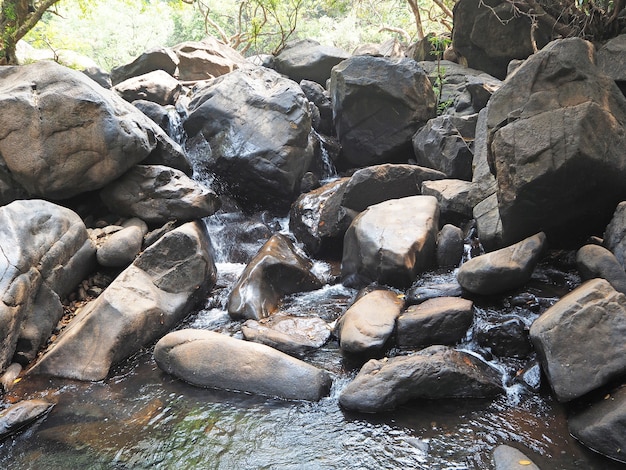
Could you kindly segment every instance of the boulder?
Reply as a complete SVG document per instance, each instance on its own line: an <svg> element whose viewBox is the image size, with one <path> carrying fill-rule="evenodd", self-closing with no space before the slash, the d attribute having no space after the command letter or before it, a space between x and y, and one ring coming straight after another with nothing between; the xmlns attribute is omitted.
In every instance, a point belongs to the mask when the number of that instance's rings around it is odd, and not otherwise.
<svg viewBox="0 0 626 470"><path fill-rule="evenodd" d="M480 201L475 200L471 198L471 193L472 183L466 181L455 179L443 179L434 181L425 181L422 185L422 194L436 197L440 207L440 216L442 222L454 224L460 224L466 222L472 218L474 206Z"/></svg>
<svg viewBox="0 0 626 470"><path fill-rule="evenodd" d="M106 288L98 298L85 306L76 316L51 347L28 373L92 381L102 380L107 377L111 367L158 339L180 321L206 297L216 280L216 271L209 239L204 223L198 221L185 224L169 232L148 248Z"/></svg>
<svg viewBox="0 0 626 470"><path fill-rule="evenodd" d="M121 177L101 190L100 197L107 207L114 213L125 216L138 217L151 224L163 224L170 220L189 221L212 215L221 207L220 199L211 189L188 177L180 171L162 165L137 165Z"/></svg>
<svg viewBox="0 0 626 470"><path fill-rule="evenodd" d="M464 253L464 247L463 232L460 228L450 224L445 224L439 232L437 239L436 262L438 267L456 267L462 262Z"/></svg>
<svg viewBox="0 0 626 470"><path fill-rule="evenodd" d="M399 356L382 360L370 360L362 368L356 378L345 387L339 397L340 404L346 409L364 412L379 412L393 409L409 401L419 399L470 398L486 398L495 396L503 391L500 374L476 356L444 346L432 346L409 356Z"/></svg>
<svg viewBox="0 0 626 470"><path fill-rule="evenodd" d="M273 315L260 321L248 320L242 325L242 333L246 340L266 345L293 356L302 356L323 346L330 338L331 330L327 323L319 317L304 317L284 315Z"/></svg>
<svg viewBox="0 0 626 470"><path fill-rule="evenodd" d="M598 49L596 56L596 64L601 71L618 83L621 89L626 81L626 34L621 34L608 41Z"/></svg>
<svg viewBox="0 0 626 470"><path fill-rule="evenodd" d="M309 139L311 131L311 118L308 101L297 84L269 69L256 68L249 70L237 70L207 84L195 92L190 103L190 114L184 124L184 128L192 140L197 135L201 143L208 141L212 152L208 155L199 155L200 164L216 174L222 183L230 187L234 196L243 201L247 206L270 205L289 206L298 193L300 180L312 162L313 154Z"/></svg>
<svg viewBox="0 0 626 470"><path fill-rule="evenodd" d="M299 84L303 92L307 98L319 111L319 121L316 125L314 121L313 126L320 134L329 135L334 134L334 130L332 104L328 93L323 86L316 82L308 80L301 80Z"/></svg>
<svg viewBox="0 0 626 470"><path fill-rule="evenodd" d="M457 274L457 280L464 289L470 292L481 295L492 295L501 293L521 287L530 280L532 273L546 246L546 237L544 232L537 234L508 247L472 258L462 265Z"/></svg>
<svg viewBox="0 0 626 470"><path fill-rule="evenodd" d="M583 281L595 278L602 278L608 281L614 289L626 295L626 273L623 267L609 250L601 246L589 244L580 248L576 255L576 263L580 274Z"/></svg>
<svg viewBox="0 0 626 470"><path fill-rule="evenodd" d="M0 412L0 441L19 431L48 413L53 408L54 404L44 400L36 399L19 401Z"/></svg>
<svg viewBox="0 0 626 470"><path fill-rule="evenodd" d="M432 169L409 164L381 164L358 169L351 176L343 194L341 205L357 212L362 212L370 206L392 199L397 199L410 196L420 195L423 182L445 178L445 174Z"/></svg>
<svg viewBox="0 0 626 470"><path fill-rule="evenodd" d="M460 297L463 292L461 286L456 282L452 282L450 283L439 283L431 285L419 285L413 286L406 291L405 298L407 305L417 305L427 300L442 297Z"/></svg>
<svg viewBox="0 0 626 470"><path fill-rule="evenodd" d="M368 283L372 281L399 287L409 286L416 278L418 274L432 267L435 262L436 242L438 230L439 208L436 199L431 196L413 196L387 201L371 206L356 217L345 234L341 270L342 280L349 283Z"/></svg>
<svg viewBox="0 0 626 470"><path fill-rule="evenodd" d="M415 153L417 164L428 168L432 168L442 172L449 178L471 181L472 177L472 166L473 154L468 141L463 137L455 125L455 118L447 115L442 115L428 121L412 138L413 149Z"/></svg>
<svg viewBox="0 0 626 470"><path fill-rule="evenodd" d="M473 216L476 221L476 229L480 242L487 251L493 251L507 245L504 242L503 228L498 205L498 198L497 194L492 194L474 206L473 212Z"/></svg>
<svg viewBox="0 0 626 470"><path fill-rule="evenodd" d="M292 400L301 400L316 401L328 394L331 384L331 377L326 371L315 367L265 345L239 340L212 331L187 329L171 333L162 338L155 347L154 353L155 361L162 370L196 386L208 388L216 388L254 393Z"/></svg>
<svg viewBox="0 0 626 470"><path fill-rule="evenodd" d="M558 400L562 402L573 400L624 375L626 371L626 354L623 340L626 334L626 295L616 292L606 280L594 279L586 282L566 295L534 321L530 329L530 337L540 359L543 369Z"/></svg>
<svg viewBox="0 0 626 470"><path fill-rule="evenodd" d="M0 371L4 370L12 360L14 352L18 361L24 364L33 359L41 346L45 343L63 314L61 299L68 295L86 276L95 267L95 248L88 236L87 229L78 215L69 209L41 200L23 200L0 207L0 270L1 274L0 283Z"/></svg>
<svg viewBox="0 0 626 470"><path fill-rule="evenodd" d="M494 450L492 456L494 466L494 470L539 470L539 467L532 462L526 455L519 450L508 445L500 444Z"/></svg>
<svg viewBox="0 0 626 470"><path fill-rule="evenodd" d="M318 42L310 39L304 39L287 44L275 58L274 67L278 72L285 75L296 82L303 80L310 80L324 86L331 75L331 69L344 60L349 58L350 54L336 47L322 45Z"/></svg>
<svg viewBox="0 0 626 470"><path fill-rule="evenodd" d="M337 322L336 331L341 351L350 355L362 355L371 357L381 352L394 332L396 320L400 314L404 303L394 291L377 289L363 295L347 310Z"/></svg>
<svg viewBox="0 0 626 470"><path fill-rule="evenodd" d="M315 290L321 287L321 282L311 271L313 266L310 260L296 251L292 241L282 234L275 234L265 243L243 271L233 288L228 299L228 313L234 319L252 319L257 320L267 317L275 312L282 297L287 294Z"/></svg>
<svg viewBox="0 0 626 470"><path fill-rule="evenodd" d="M161 70L174 77L179 61L178 57L169 49L160 47L147 50L130 63L116 67L111 70L111 81L114 86L128 79L146 74L154 71Z"/></svg>
<svg viewBox="0 0 626 470"><path fill-rule="evenodd" d="M151 101L163 105L174 105L182 90L182 86L179 81L163 70L157 70L143 75L130 78L116 85L114 89L121 97L130 102L141 99Z"/></svg>
<svg viewBox="0 0 626 470"><path fill-rule="evenodd" d="M141 250L143 242L144 232L138 226L129 226L113 234L105 240L102 245L98 247L96 254L98 263L102 266L107 267L126 267L134 260Z"/></svg>
<svg viewBox="0 0 626 470"><path fill-rule="evenodd" d="M474 141L474 151L472 165L472 185L469 196L475 205L497 192L497 185L496 180L489 167L487 141L487 109L484 109L479 112L476 127L476 137Z"/></svg>
<svg viewBox="0 0 626 470"><path fill-rule="evenodd" d="M398 58L405 57L405 46L396 38L391 38L380 44L376 43L369 43L358 45L352 52L352 56L361 55L366 55L380 57L394 57Z"/></svg>
<svg viewBox="0 0 626 470"><path fill-rule="evenodd" d="M246 60L239 52L213 37L209 36L200 41L189 41L181 43L173 47L172 51L178 59L178 78L182 81L194 81L212 79L229 73L245 65Z"/></svg>
<svg viewBox="0 0 626 470"><path fill-rule="evenodd" d="M408 348L422 348L436 344L453 345L463 339L474 318L473 305L472 301L456 297L439 297L427 300L417 305L409 306L406 311L401 314L397 322L397 343L399 347Z"/></svg>
<svg viewBox="0 0 626 470"><path fill-rule="evenodd" d="M626 463L626 457L623 452L626 447L626 392L626 386L622 386L608 394L604 395L602 399L593 403L588 407L574 414L568 418L568 425L570 433L585 446L603 455L621 462Z"/></svg>
<svg viewBox="0 0 626 470"><path fill-rule="evenodd" d="M620 202L615 209L611 220L605 230L602 245L612 252L622 267L622 268L626 270L626 202Z"/></svg>
<svg viewBox="0 0 626 470"><path fill-rule="evenodd" d="M165 134L156 124L116 94L99 86L85 75L52 62L45 61L18 67L1 67L0 72L0 107L4 110L0 115L0 143L1 167L6 168L12 179L30 195L57 200L100 188L118 177L134 165L148 156L157 145L156 133Z"/></svg>
<svg viewBox="0 0 626 470"><path fill-rule="evenodd" d="M350 212L340 205L349 178L342 178L326 184L322 187L301 195L293 204L290 211L289 228L299 242L303 243L307 252L314 255L324 251L333 251L338 246L340 251L344 235L353 218Z"/></svg>
<svg viewBox="0 0 626 470"><path fill-rule="evenodd" d="M343 149L344 166L359 167L388 162L405 162L412 156L411 137L430 119L436 116L436 100L431 84L423 70L411 59L393 59L364 56L356 56L342 62L332 69L329 90L333 104L336 132Z"/></svg>
<svg viewBox="0 0 626 470"><path fill-rule="evenodd" d="M529 339L528 330L524 322L519 318L507 318L495 323L483 322L475 329L474 336L479 345L490 349L492 353L499 357L515 357L522 358L526 357L533 351Z"/></svg>
<svg viewBox="0 0 626 470"><path fill-rule="evenodd" d="M501 86L502 82L496 78L483 71L470 68L464 65L446 60L442 60L438 62L426 61L418 63L426 72L432 84L438 91L437 95L439 111L446 115L450 115L458 117L465 116L470 117L483 109L494 92ZM462 132L463 137L470 137Z"/></svg>
<svg viewBox="0 0 626 470"><path fill-rule="evenodd" d="M460 0L454 5L453 12L454 29L452 35L452 48L464 58L468 66L477 69L482 70L500 79L505 79L508 63L514 59L524 59L534 53L532 38L536 41L536 47L541 48L548 42L551 36L550 28L546 27L544 23L538 21L534 26L529 16L519 14L513 5L501 0L494 0L486 4L478 0Z"/></svg>
<svg viewBox="0 0 626 470"><path fill-rule="evenodd" d="M623 183L626 173L626 158L623 149L626 144L626 99L611 79L601 73L594 64L593 45L577 37L553 42L524 62L490 100L487 115L489 163L498 185L498 203L505 243L511 244L541 230L561 245L577 243L603 231L609 221L618 202L626 199L626 188Z"/></svg>

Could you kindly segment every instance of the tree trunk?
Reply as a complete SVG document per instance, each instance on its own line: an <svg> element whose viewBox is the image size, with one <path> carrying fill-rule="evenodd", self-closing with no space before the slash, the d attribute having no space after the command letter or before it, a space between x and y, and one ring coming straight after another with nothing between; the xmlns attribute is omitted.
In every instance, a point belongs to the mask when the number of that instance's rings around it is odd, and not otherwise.
<svg viewBox="0 0 626 470"><path fill-rule="evenodd" d="M421 41L424 37L424 34L422 22L418 4L417 0L407 0L410 7L414 16L414 20L416 25L417 33L417 39Z"/></svg>

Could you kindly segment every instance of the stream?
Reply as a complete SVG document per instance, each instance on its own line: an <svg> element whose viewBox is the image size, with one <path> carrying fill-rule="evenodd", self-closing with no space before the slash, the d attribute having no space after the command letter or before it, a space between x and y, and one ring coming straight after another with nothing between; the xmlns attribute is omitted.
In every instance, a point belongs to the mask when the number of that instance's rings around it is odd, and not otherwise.
<svg viewBox="0 0 626 470"><path fill-rule="evenodd" d="M305 360L330 371L335 379L330 395L315 403L280 400L242 393L195 388L160 371L152 358L152 348L146 348L116 368L110 378L102 382L88 383L34 376L22 380L4 401L41 397L57 404L47 417L24 431L0 443L0 468L29 469L308 469L489 469L492 449L503 442L518 447L543 470L596 469L611 470L623 467L584 448L568 434L564 408L553 400L544 386L538 394L519 384L507 385L507 393L494 400L449 400L412 402L390 413L367 415L341 410L337 395L356 373L344 364L335 339ZM230 288L271 229L287 232L287 218L270 217L267 213L247 215L227 207L206 220L215 247L219 279L204 307L188 317L180 327L206 328L241 338L240 323L231 321L225 309ZM528 323L579 282L576 273L554 267L554 259L541 264L524 292L537 300L534 310L516 306L509 298L476 302L475 327L497 315L514 315ZM337 283L338 262L315 260L315 271L327 284L319 290L287 297L281 309L294 315L317 314L329 323L337 319L358 293ZM492 365L503 372L503 377L510 377L527 362L513 359L501 360L486 354ZM422 275L422 283L435 284L452 280L455 272L433 272ZM470 333L458 347L484 354Z"/></svg>

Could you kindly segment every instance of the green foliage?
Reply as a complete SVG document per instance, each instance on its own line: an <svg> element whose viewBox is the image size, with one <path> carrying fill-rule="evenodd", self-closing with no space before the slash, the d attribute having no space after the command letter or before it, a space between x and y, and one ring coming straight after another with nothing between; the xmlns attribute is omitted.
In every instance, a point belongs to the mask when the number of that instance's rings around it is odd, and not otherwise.
<svg viewBox="0 0 626 470"><path fill-rule="evenodd" d="M451 39L447 36L437 36L433 35L428 37L428 40L432 48L431 54L435 56L437 60L437 75L433 87L437 100L437 114L440 115L444 113L453 103L451 99L443 100L443 87L446 82L445 73L445 67L441 67L441 60L446 49L451 43Z"/></svg>

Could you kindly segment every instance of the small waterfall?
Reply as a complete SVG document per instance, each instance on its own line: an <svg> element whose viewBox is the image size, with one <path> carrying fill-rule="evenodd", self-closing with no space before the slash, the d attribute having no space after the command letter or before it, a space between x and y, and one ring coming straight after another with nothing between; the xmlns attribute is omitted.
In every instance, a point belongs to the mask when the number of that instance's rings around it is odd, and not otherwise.
<svg viewBox="0 0 626 470"><path fill-rule="evenodd" d="M320 179L322 182L326 182L337 177L337 172L333 161L328 150L330 144L329 139L316 131L317 130L312 129L313 137L318 140L320 147Z"/></svg>
<svg viewBox="0 0 626 470"><path fill-rule="evenodd" d="M166 107L167 111L167 128L165 129L170 138L180 145L184 145L186 138L186 133L183 126L183 116L181 116L181 111L172 106Z"/></svg>

